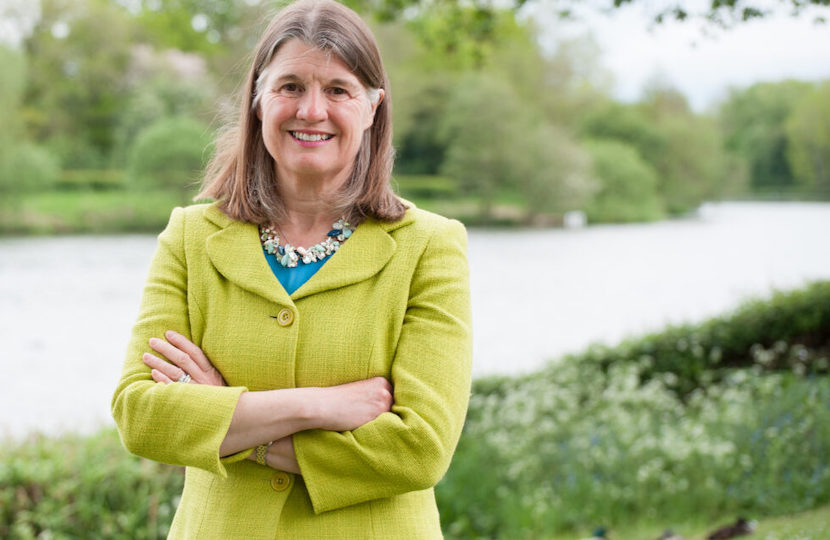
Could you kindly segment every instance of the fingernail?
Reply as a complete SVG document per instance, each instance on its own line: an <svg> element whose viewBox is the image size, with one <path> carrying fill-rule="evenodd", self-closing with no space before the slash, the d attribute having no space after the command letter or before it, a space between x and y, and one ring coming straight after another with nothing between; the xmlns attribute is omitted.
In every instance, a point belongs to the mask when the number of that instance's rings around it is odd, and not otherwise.
<svg viewBox="0 0 830 540"><path fill-rule="evenodd" d="M169 330L165 332L165 337L168 339L175 336L176 335L174 331L170 330Z"/></svg>

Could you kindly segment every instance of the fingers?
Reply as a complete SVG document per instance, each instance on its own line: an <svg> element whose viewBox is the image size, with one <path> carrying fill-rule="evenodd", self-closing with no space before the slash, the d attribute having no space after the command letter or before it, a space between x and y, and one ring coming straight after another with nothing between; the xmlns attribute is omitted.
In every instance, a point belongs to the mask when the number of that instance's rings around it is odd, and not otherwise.
<svg viewBox="0 0 830 540"><path fill-rule="evenodd" d="M188 374L192 379L192 383L219 386L226 386L223 375L217 370L199 347L182 335L169 329L165 334L166 340L154 337L149 340L149 345L159 356L148 353L143 356L144 362L153 369L157 369L161 374L175 382L179 380L184 374Z"/></svg>
<svg viewBox="0 0 830 540"><path fill-rule="evenodd" d="M151 373L152 378L157 382L163 382L167 383L177 381L184 373L182 369L149 353L145 353L142 358L142 359L148 366L152 368Z"/></svg>
<svg viewBox="0 0 830 540"><path fill-rule="evenodd" d="M174 346L185 353L202 371L207 372L212 370L213 366L199 347L182 335L169 329L165 334L166 339Z"/></svg>
<svg viewBox="0 0 830 540"><path fill-rule="evenodd" d="M156 369L152 369L151 374L152 378L157 382L161 382L167 384L175 382L172 380L163 373Z"/></svg>
<svg viewBox="0 0 830 540"><path fill-rule="evenodd" d="M170 343L164 340L157 338L151 338L148 343L152 349L177 366L186 372L194 375L199 371L198 367L189 354Z"/></svg>
<svg viewBox="0 0 830 540"><path fill-rule="evenodd" d="M393 388L390 382L385 377L376 377L368 380L373 384L373 388L377 393L376 398L384 407L384 411L390 411L394 401Z"/></svg>

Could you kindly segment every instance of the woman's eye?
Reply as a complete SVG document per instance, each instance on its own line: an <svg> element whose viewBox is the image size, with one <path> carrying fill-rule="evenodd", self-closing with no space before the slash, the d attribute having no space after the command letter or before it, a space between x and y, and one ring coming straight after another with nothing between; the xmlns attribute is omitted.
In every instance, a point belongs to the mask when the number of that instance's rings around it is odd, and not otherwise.
<svg viewBox="0 0 830 540"><path fill-rule="evenodd" d="M281 87L281 91L289 93L296 93L300 91L301 89L299 85L295 83L286 83Z"/></svg>
<svg viewBox="0 0 830 540"><path fill-rule="evenodd" d="M330 96L331 95L335 98L343 98L348 97L348 93L346 89L339 87L333 87L329 89Z"/></svg>

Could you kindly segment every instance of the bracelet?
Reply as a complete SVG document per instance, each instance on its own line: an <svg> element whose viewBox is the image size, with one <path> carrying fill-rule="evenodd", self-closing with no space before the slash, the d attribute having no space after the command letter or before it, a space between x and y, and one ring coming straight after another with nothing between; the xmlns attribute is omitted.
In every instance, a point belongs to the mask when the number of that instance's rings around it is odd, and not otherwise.
<svg viewBox="0 0 830 540"><path fill-rule="evenodd" d="M273 443L273 441L265 444L258 445L255 450L256 452L256 462L259 464L264 466L267 465L266 459L267 453L270 447Z"/></svg>

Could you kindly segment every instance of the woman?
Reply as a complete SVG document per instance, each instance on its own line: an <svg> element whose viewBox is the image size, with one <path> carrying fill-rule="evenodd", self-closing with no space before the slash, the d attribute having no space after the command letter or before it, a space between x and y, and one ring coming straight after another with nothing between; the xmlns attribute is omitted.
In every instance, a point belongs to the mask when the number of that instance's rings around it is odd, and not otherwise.
<svg viewBox="0 0 830 540"><path fill-rule="evenodd" d="M130 452L163 462L187 466L184 490L170 533L170 538L411 539L442 537L432 488L446 471L461 431L470 392L471 336L465 233L462 224L417 209L395 197L388 186L392 162L389 85L373 35L354 12L329 0L302 0L280 11L260 41L243 93L239 121L220 139L201 194L218 202L174 210L168 226L160 236L112 408L124 444Z"/></svg>

